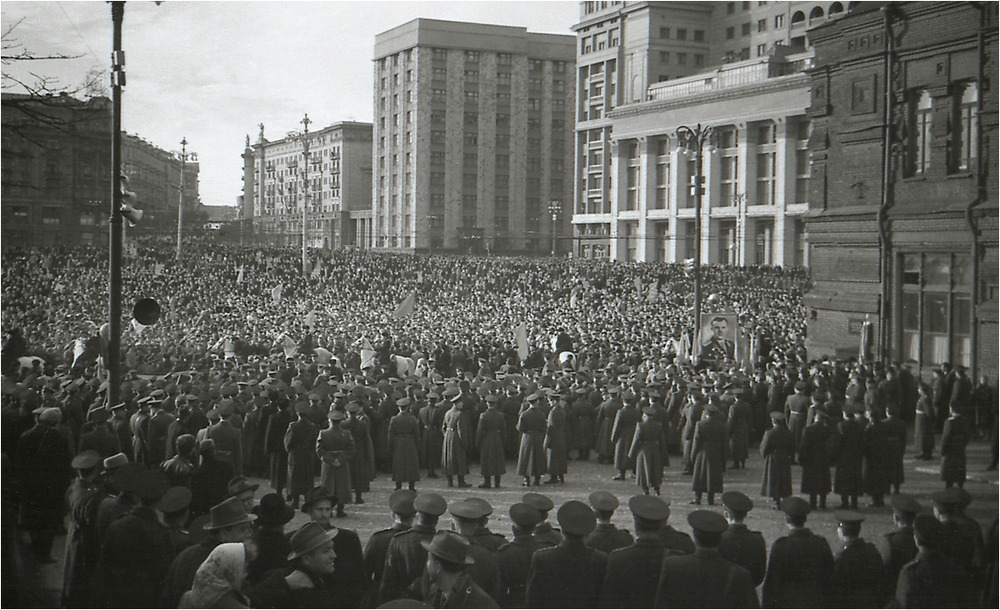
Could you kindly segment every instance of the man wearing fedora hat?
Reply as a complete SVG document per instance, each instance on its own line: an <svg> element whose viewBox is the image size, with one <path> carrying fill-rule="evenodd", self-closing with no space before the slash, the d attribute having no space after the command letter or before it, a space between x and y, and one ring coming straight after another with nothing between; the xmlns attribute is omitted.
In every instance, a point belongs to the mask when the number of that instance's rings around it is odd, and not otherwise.
<svg viewBox="0 0 1000 610"><path fill-rule="evenodd" d="M190 589L198 568L217 545L224 543L250 541L253 533L252 525L258 516L246 512L244 505L238 498L231 497L212 507L209 520L202 528L209 533L200 542L181 551L170 565L169 572L165 578L160 601L164 607L172 608L177 606L182 595Z"/></svg>
<svg viewBox="0 0 1000 610"><path fill-rule="evenodd" d="M244 591L254 607L269 608L318 608L349 607L330 582L330 577L336 573L336 554L334 542L339 530L326 531L314 521L302 526L290 537L288 558L289 570L271 570L264 580Z"/></svg>
<svg viewBox="0 0 1000 610"><path fill-rule="evenodd" d="M295 514L294 509L285 503L284 498L277 492L263 495L259 504L253 508L253 513L258 517L256 530L252 538L257 548L257 555L247 568L247 579L250 584L260 582L272 570L286 567L288 555L291 551L289 540L284 531L285 525L291 521Z"/></svg>
<svg viewBox="0 0 1000 610"><path fill-rule="evenodd" d="M434 608L499 608L495 600L479 587L467 572L467 567L475 563L470 554L470 543L460 535L450 531L442 531L437 533L431 541L422 541L421 545L427 553L426 572L430 580L430 585L424 601Z"/></svg>
<svg viewBox="0 0 1000 610"><path fill-rule="evenodd" d="M340 506L339 499L320 485L307 494L301 511L308 514L312 520L327 530L337 530L338 534L334 540L334 545L337 557L337 571L331 578L333 583L341 593L343 604L348 607L352 607L359 603L368 587L363 568L363 554L359 536L352 530L334 526L330 521L333 506Z"/></svg>

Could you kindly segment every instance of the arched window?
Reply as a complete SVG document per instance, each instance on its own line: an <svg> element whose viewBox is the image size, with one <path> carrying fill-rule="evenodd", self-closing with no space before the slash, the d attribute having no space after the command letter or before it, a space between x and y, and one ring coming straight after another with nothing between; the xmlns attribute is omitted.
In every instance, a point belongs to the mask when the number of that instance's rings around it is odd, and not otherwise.
<svg viewBox="0 0 1000 610"><path fill-rule="evenodd" d="M923 175L930 167L930 152L933 105L931 95L925 90L914 91L911 97L911 108L908 141L908 148L910 152L910 157L908 165L908 175Z"/></svg>
<svg viewBox="0 0 1000 610"><path fill-rule="evenodd" d="M953 124L950 146L952 153L951 171L956 172L965 172L970 171L975 167L978 150L977 134L978 130L978 83L971 82L958 89L955 99L955 110L956 114Z"/></svg>
<svg viewBox="0 0 1000 610"><path fill-rule="evenodd" d="M791 19L791 23L794 24L800 23L805 21L805 14L801 11L796 11L793 15Z"/></svg>
<svg viewBox="0 0 1000 610"><path fill-rule="evenodd" d="M839 2L835 2L831 4L828 10L828 15L832 16L833 15L844 11L843 5Z"/></svg>
<svg viewBox="0 0 1000 610"><path fill-rule="evenodd" d="M810 22L817 19L824 17L824 12L822 7L816 6L810 11L809 18Z"/></svg>

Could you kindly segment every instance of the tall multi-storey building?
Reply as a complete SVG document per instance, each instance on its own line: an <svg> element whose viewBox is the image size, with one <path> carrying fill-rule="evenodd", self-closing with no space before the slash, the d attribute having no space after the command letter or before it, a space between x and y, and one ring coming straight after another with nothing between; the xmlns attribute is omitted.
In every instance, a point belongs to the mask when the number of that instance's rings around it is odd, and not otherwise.
<svg viewBox="0 0 1000 610"><path fill-rule="evenodd" d="M809 30L815 51L809 117L814 125L808 148L812 155L811 210L807 218L814 286L804 299L810 308L807 348L814 354L857 355L866 319L872 324L872 354L885 360L914 363L925 381L940 363L969 367L973 380L979 373L994 376L998 366L998 172L998 93L994 84L998 59L998 20L996 3L903 2L854 11L843 19Z"/></svg>
<svg viewBox="0 0 1000 610"><path fill-rule="evenodd" d="M301 244L303 236L303 210L306 205L307 243L310 247L332 249L348 246L363 246L368 243L372 174L372 124L359 122L339 122L321 129L308 132L308 160L304 132L272 141L265 139L263 124L255 145L247 138L244 153L243 195L241 199L240 218L245 230L252 227L253 238L264 243L287 245Z"/></svg>
<svg viewBox="0 0 1000 610"><path fill-rule="evenodd" d="M575 143L574 250L577 256L632 260L677 260L690 257L698 241L705 261L744 264L803 264L806 260L800 217L805 210L802 179L807 177L807 159L799 151L807 144L808 122L801 120L808 105L808 80L800 72L809 66L807 27L844 15L847 9L841 2L581 2L581 20L574 28L578 36ZM687 193L693 160L680 154L676 127L700 123L718 128L717 138L729 138L719 152L706 154L702 235L694 240L693 205ZM771 154L769 162L758 155Z"/></svg>
<svg viewBox="0 0 1000 610"><path fill-rule="evenodd" d="M2 120L3 155L2 200L2 236L4 246L25 245L95 245L107 243L111 193L111 101L102 97L80 100L68 95L37 97L4 93ZM159 148L136 135L122 134L122 173L130 178L128 188L137 195L135 206L145 213L137 227L126 229L126 233L161 233L176 229L180 189L181 160L176 154ZM200 227L201 208L199 196L198 165L196 155L184 164L185 223Z"/></svg>
<svg viewBox="0 0 1000 610"><path fill-rule="evenodd" d="M412 252L449 251L532 252L566 251L572 192L572 127L573 123L574 41L572 36L530 33L525 28L417 19L377 35L375 43L374 79L375 93L372 204L373 246Z"/></svg>

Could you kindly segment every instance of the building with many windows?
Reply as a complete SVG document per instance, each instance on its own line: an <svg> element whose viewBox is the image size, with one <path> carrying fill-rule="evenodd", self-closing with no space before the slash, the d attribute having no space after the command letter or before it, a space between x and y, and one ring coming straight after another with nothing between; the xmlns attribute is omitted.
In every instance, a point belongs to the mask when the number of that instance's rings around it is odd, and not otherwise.
<svg viewBox="0 0 1000 610"><path fill-rule="evenodd" d="M687 193L693 159L680 153L675 134L678 125L708 124L718 128L718 137L730 138L706 158L706 182L701 241L704 261L746 264L804 264L807 260L800 217L807 204L804 194L808 171L804 150L809 126L803 119L808 102L808 81L803 72L809 65L807 28L844 15L849 7L840 2L581 2L581 20L574 28L578 36L575 147L574 250L577 256L629 260L681 260L694 252L693 208Z"/></svg>
<svg viewBox="0 0 1000 610"><path fill-rule="evenodd" d="M565 251L572 194L572 127L573 123L574 41L572 36L530 33L525 28L423 19L417 19L377 35L375 43L372 214L374 247L413 252L449 251L534 252Z"/></svg>
<svg viewBox="0 0 1000 610"><path fill-rule="evenodd" d="M251 144L248 136L244 153L244 187L240 205L240 219L245 238L276 245L301 245L303 236L303 209L306 208L307 242L310 247L328 249L366 245L370 238L372 131L372 123L339 122L321 129L308 132L308 160L304 132L272 141L265 138L263 124L256 144Z"/></svg>
<svg viewBox="0 0 1000 610"><path fill-rule="evenodd" d="M993 3L903 2L852 11L846 18L809 30L815 53L808 116L814 126L809 148L813 161L809 212L806 217L814 289L805 296L810 310L807 345L812 354L857 355L865 319L873 325L873 352L887 360L914 362L925 380L940 363L970 367L974 380L977 372L993 376L998 368L997 126L998 98L994 81L998 57L997 5Z"/></svg>
<svg viewBox="0 0 1000 610"><path fill-rule="evenodd" d="M143 217L136 227L126 227L126 232L135 232L165 234L176 230L178 219L178 204L183 201L184 211L182 221L186 227L202 227L206 217L199 196L199 165L197 153L187 151L183 164L180 150L167 151L134 134L122 133L122 172L129 178L128 190L137 194L135 206L143 210ZM181 190L183 170L183 196Z"/></svg>

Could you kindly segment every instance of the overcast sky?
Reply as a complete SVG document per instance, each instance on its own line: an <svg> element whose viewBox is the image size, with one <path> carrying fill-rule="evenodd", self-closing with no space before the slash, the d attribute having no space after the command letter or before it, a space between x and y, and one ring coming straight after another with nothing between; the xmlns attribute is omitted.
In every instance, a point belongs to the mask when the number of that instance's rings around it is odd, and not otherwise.
<svg viewBox="0 0 1000 610"><path fill-rule="evenodd" d="M578 1L482 2L272 2L236 1L199 2L172 0L159 4L133 1L126 4L123 38L128 82L123 96L123 128L166 150L179 150L182 137L188 138L188 150L199 154L201 199L209 205L234 205L241 192L242 154L246 134L256 141L259 123L264 123L266 136L276 139L297 128L304 113L308 112L314 130L341 120L372 121L372 62L374 35L418 17L524 26L530 31L571 34L570 27L579 19ZM110 4L97 0L70 2L5 2L1 3L5 55L10 55L12 42L33 55L79 55L79 59L25 62L3 66L3 72L31 80L26 71L59 78L62 85L73 87L84 81L88 70L109 68L112 36Z"/></svg>

